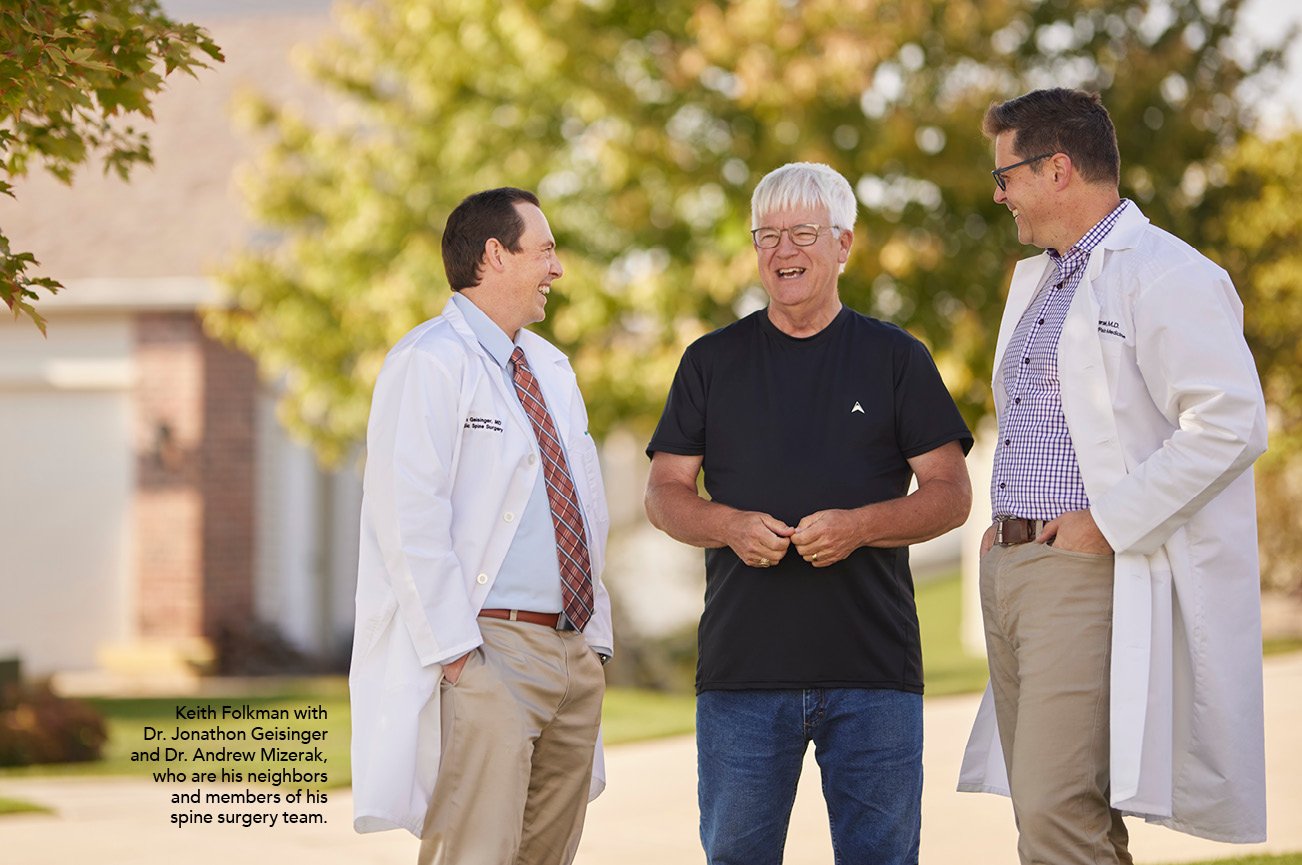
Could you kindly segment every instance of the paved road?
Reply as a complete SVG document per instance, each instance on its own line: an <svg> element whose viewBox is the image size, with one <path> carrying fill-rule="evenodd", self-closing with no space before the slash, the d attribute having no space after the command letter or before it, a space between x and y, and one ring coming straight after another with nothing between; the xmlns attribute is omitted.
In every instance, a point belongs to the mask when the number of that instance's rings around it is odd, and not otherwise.
<svg viewBox="0 0 1302 865"><path fill-rule="evenodd" d="M328 803L295 809L323 814L326 825L173 827L169 822L171 792L189 788L128 779L44 779L0 779L0 795L47 804L56 814L0 816L0 862L11 865L236 865L273 862L279 865L412 865L417 841L401 831L359 836L350 829L351 798L343 791L330 792ZM610 788L589 810L588 826L576 865L676 865L701 861L696 835L694 747L690 737L611 748L607 754ZM976 703L973 696L927 700L922 865L1015 863L1015 836L1008 802L997 796L952 793L961 751ZM1132 848L1142 865L1183 862L1254 852L1302 851L1302 655L1269 659L1266 668L1266 697L1270 841L1245 847L1202 841L1163 829L1131 822ZM832 861L826 819L811 755L798 796L787 846L787 865L827 865ZM260 806L230 807L229 813L271 810Z"/></svg>

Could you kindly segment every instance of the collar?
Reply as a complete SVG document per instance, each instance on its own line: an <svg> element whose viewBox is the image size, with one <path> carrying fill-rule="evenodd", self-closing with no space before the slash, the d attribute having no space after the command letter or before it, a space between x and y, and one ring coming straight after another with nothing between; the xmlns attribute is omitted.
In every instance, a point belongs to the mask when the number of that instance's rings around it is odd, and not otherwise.
<svg viewBox="0 0 1302 865"><path fill-rule="evenodd" d="M451 300L482 347L497 364L504 369L508 366L515 345L500 327L495 323L472 301L459 292L452 292Z"/></svg>
<svg viewBox="0 0 1302 865"><path fill-rule="evenodd" d="M1060 281L1065 279L1085 264L1094 248L1100 244L1110 233L1131 202L1127 199L1122 199L1117 207L1110 212L1086 232L1079 241L1064 254L1052 249L1045 250L1057 269L1057 276Z"/></svg>

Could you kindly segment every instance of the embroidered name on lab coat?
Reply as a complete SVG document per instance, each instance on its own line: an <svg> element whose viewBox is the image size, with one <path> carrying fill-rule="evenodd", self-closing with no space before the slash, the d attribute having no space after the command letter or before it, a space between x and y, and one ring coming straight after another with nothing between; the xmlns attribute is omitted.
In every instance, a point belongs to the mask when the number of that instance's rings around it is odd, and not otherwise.
<svg viewBox="0 0 1302 865"><path fill-rule="evenodd" d="M1120 323L1112 320L1099 320L1097 328L1099 333L1126 339L1126 335L1120 330Z"/></svg>
<svg viewBox="0 0 1302 865"><path fill-rule="evenodd" d="M468 416L463 426L463 429L472 430L486 430L500 433L504 432L503 423L501 419L481 417Z"/></svg>

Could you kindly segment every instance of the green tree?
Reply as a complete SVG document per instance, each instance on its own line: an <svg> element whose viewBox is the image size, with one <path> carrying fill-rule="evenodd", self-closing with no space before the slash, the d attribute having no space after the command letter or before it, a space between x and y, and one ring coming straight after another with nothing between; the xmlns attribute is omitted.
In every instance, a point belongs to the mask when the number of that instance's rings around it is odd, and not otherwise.
<svg viewBox="0 0 1302 865"><path fill-rule="evenodd" d="M653 422L684 344L763 302L749 243L749 193L762 173L792 159L825 161L852 179L863 205L842 295L852 306L903 325L930 343L948 383L972 422L988 410L990 355L1010 266L1027 252L1016 244L1008 213L991 201L990 148L978 131L986 105L1040 85L1100 88L1117 124L1124 159L1123 186L1153 220L1199 245L1217 216L1205 201L1209 167L1251 128L1254 117L1233 96L1244 82L1279 62L1278 51L1250 47L1239 34L1239 0L1210 5L1189 0L666 0L382 0L344 10L341 33L316 50L311 75L347 104L336 123L318 126L262 99L250 98L243 114L270 142L247 187L257 215L280 233L280 243L241 254L223 274L236 308L209 317L214 331L257 357L266 373L286 381L282 417L329 461L363 437L371 387L388 345L445 302L437 239L447 213L462 196L479 188L510 183L539 191L569 271L553 292L543 330L572 354L597 429Z"/></svg>
<svg viewBox="0 0 1302 865"><path fill-rule="evenodd" d="M175 22L163 14L156 0L27 0L0 5L0 193L14 196L10 180L25 175L34 164L69 184L76 168L97 154L105 169L126 178L135 165L150 162L148 135L129 124L139 119L152 119L150 100L164 87L164 77L177 69L190 74L206 65L203 57L221 62L221 52L200 27ZM46 323L33 304L42 288L52 294L62 287L55 279L28 274L37 261L31 252L11 250L8 238L0 230L0 295L16 317L25 313L44 332Z"/></svg>
<svg viewBox="0 0 1302 865"><path fill-rule="evenodd" d="M1302 176L1302 130L1275 138L1249 136L1213 167L1218 183L1208 195L1208 202L1221 216L1208 225L1210 253L1233 274L1245 308L1245 329L1259 369L1269 409L1271 428L1270 448L1256 466L1260 547L1265 585L1302 594L1302 535L1296 530L1297 515L1302 508L1302 390L1297 386L1302 366L1302 207L1297 191L1297 178Z"/></svg>

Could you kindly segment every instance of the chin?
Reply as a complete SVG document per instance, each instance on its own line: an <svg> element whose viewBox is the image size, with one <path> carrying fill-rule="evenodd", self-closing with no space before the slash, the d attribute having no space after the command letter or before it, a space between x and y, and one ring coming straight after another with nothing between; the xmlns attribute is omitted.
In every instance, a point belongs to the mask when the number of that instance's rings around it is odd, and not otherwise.
<svg viewBox="0 0 1302 865"><path fill-rule="evenodd" d="M806 285L797 285L789 286L779 285L773 290L769 292L770 302L782 306L796 306L807 302L814 298L818 292Z"/></svg>

